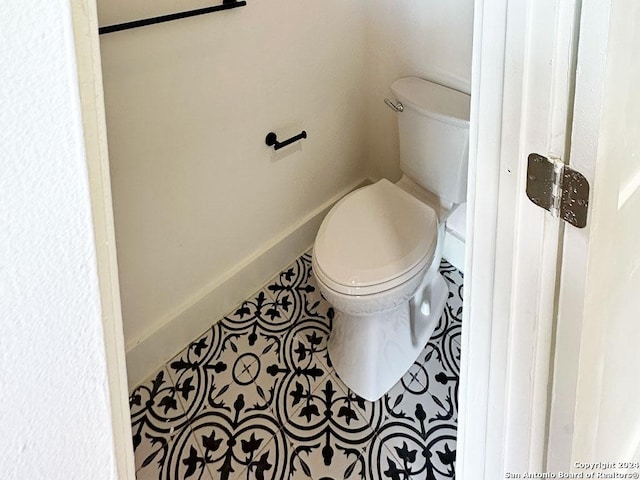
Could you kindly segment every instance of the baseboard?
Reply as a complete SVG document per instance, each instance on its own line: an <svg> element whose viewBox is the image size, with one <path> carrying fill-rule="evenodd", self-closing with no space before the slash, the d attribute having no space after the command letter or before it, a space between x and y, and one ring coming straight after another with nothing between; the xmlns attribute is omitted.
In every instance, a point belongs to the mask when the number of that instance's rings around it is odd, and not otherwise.
<svg viewBox="0 0 640 480"><path fill-rule="evenodd" d="M448 260L451 264L459 270L464 273L465 253L466 221L466 215L467 205L465 203L458 206L447 220L446 225L445 244L443 253L443 257Z"/></svg>
<svg viewBox="0 0 640 480"><path fill-rule="evenodd" d="M352 190L371 183L366 177L351 185L322 205L267 244L241 261L237 266L222 275L206 288L204 293L181 308L177 314L171 316L156 330L142 339L138 339L128 350L126 355L129 390L138 385L205 331L212 325L271 279L274 275L292 262L311 247L321 223L331 207L341 198Z"/></svg>
<svg viewBox="0 0 640 480"><path fill-rule="evenodd" d="M449 231L445 231L445 239L443 253L443 258L445 259L464 274L465 252L465 242Z"/></svg>

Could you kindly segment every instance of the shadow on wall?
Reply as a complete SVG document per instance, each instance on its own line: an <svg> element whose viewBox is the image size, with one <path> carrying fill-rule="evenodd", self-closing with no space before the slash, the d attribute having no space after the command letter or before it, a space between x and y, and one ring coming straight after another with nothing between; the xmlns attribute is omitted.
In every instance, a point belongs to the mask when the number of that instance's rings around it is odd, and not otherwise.
<svg viewBox="0 0 640 480"><path fill-rule="evenodd" d="M409 74L424 76L428 69L466 80L470 75L472 1L355 1L271 0L249 2L246 7L101 36L101 47L120 280L126 344L129 352L148 341L187 311L197 309L201 301L256 259L263 259L279 244L281 255L263 263L276 271L312 245L314 221L338 197L369 178L399 178L396 116L381 103L394 79ZM148 12L149 4L141 1L99 0L101 26L175 11L175 1L163 0L153 5L161 10ZM265 271L250 274L251 281L235 285L220 308L247 297L268 279ZM308 138L276 152L265 145L265 135L272 130L283 140L304 130L310 133ZM191 0L180 8L206 7L210 2ZM175 353L170 345L163 344L164 356Z"/></svg>
<svg viewBox="0 0 640 480"><path fill-rule="evenodd" d="M409 75L421 77L470 94L473 26L473 0L453 0L445 2L436 0L410 1L369 0L368 4L367 61L366 84L367 131L366 148L369 176L374 179L385 177L394 181L400 178L398 134L395 114L382 102L385 97L391 97L390 85L397 79Z"/></svg>

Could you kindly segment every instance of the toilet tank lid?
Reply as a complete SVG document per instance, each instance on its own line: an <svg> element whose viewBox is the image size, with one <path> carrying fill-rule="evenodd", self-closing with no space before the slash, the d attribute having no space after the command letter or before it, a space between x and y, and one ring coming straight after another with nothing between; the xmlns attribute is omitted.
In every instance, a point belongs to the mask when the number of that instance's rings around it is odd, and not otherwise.
<svg viewBox="0 0 640 480"><path fill-rule="evenodd" d="M416 77L406 77L395 81L391 87L394 94L405 106L413 109L424 115L462 127L468 127L470 111L470 96L466 94L432 82Z"/></svg>

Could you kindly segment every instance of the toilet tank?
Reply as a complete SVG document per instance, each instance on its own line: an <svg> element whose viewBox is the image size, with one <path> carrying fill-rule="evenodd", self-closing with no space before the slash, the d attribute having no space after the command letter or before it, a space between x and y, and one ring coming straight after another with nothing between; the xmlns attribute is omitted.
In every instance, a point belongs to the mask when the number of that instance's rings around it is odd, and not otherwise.
<svg viewBox="0 0 640 480"><path fill-rule="evenodd" d="M406 77L396 81L390 86L395 96L404 105L404 111L398 113L398 121L400 141L400 161L402 171L417 183L447 201L454 203L462 203L466 201L469 131L470 96L452 89L415 77Z"/></svg>

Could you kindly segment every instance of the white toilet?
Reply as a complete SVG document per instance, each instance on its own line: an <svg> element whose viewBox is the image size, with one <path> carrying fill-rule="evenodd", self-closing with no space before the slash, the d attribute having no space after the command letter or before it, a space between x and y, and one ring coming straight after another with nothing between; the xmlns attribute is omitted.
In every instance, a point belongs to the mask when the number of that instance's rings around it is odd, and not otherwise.
<svg viewBox="0 0 640 480"><path fill-rule="evenodd" d="M385 179L352 192L337 203L324 219L316 238L313 254L313 269L319 288L336 312L328 347L329 357L339 376L351 390L369 401L377 400L402 378L422 351L438 323L448 296L448 287L438 271L444 238L444 223L457 205L465 201L468 156L469 96L443 86L415 77L407 77L395 81L391 88L400 103L398 117L402 179L394 184Z"/></svg>

